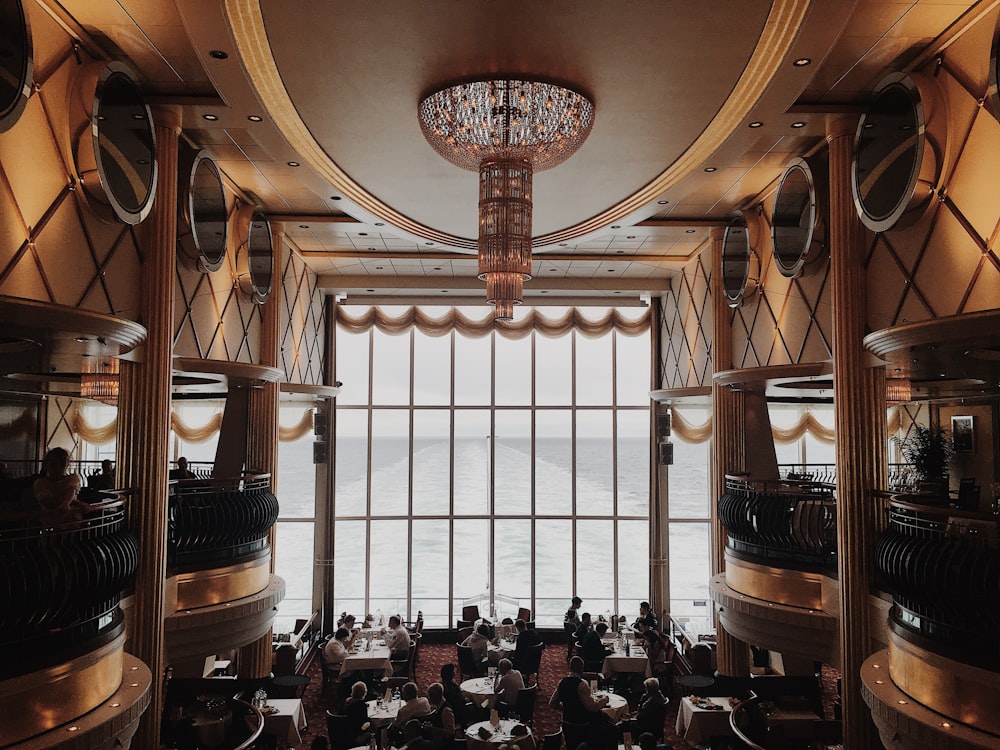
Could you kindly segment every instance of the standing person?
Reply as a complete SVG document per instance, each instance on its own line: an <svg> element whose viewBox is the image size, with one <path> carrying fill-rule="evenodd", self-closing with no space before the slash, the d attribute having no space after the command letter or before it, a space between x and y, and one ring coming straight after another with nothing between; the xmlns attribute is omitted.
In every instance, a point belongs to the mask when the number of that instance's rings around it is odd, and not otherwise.
<svg viewBox="0 0 1000 750"><path fill-rule="evenodd" d="M579 624L579 610L582 605L582 600L579 596L574 596L571 601L571 605L564 616L564 623L574 624L574 630Z"/></svg>
<svg viewBox="0 0 1000 750"><path fill-rule="evenodd" d="M526 667L531 666L531 659L532 649L537 647L543 643L541 637L535 629L528 629L526 624L523 620L519 619L515 623L515 627L517 634L515 649L512 659L514 667L523 673L526 673Z"/></svg>
<svg viewBox="0 0 1000 750"><path fill-rule="evenodd" d="M458 683L455 682L456 666L452 663L445 663L440 670L440 682L443 687L444 699L451 708L458 723L464 727L468 719L466 701Z"/></svg>

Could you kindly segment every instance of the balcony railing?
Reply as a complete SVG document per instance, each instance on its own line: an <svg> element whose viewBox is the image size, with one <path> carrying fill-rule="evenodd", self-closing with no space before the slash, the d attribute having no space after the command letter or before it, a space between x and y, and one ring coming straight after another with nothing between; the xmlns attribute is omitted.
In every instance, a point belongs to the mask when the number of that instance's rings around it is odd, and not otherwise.
<svg viewBox="0 0 1000 750"><path fill-rule="evenodd" d="M254 474L235 479L185 480L170 485L168 533L168 551L171 566L195 566L236 562L266 550L268 532L277 519L279 509L277 497L270 491L270 474Z"/></svg>
<svg viewBox="0 0 1000 750"><path fill-rule="evenodd" d="M836 568L836 507L831 488L824 483L807 481L752 481L736 476L727 476L726 492L718 502L719 519L728 532L728 546L735 551L770 562Z"/></svg>
<svg viewBox="0 0 1000 750"><path fill-rule="evenodd" d="M121 591L130 584L137 566L137 543L127 526L124 499L117 498L94 503L83 519L53 525L28 512L0 517L0 611L0 644L6 655L0 674L18 674L49 662L53 653L63 653L81 643L121 628L122 616L118 606Z"/></svg>
<svg viewBox="0 0 1000 750"><path fill-rule="evenodd" d="M887 524L876 546L877 567L885 586L893 594L894 604L890 619L905 630L957 649L988 668L1000 668L1000 643L995 636L1000 630L1000 553L998 549L997 519L987 515L893 500L888 507Z"/></svg>

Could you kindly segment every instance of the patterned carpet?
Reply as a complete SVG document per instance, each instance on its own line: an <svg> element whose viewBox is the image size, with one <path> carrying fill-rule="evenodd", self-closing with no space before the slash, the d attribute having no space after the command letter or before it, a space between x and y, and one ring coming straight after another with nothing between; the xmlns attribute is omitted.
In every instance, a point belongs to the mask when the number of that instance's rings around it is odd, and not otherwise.
<svg viewBox="0 0 1000 750"><path fill-rule="evenodd" d="M548 700L559 681L567 673L566 652L564 646L550 645L544 649L541 667L539 696L536 708L534 726L536 738L559 730L562 713L548 706ZM333 696L321 697L322 678L318 657L312 661L306 672L311 681L303 697L309 727L303 732L304 748L309 748L314 738L326 734L325 710L333 707ZM455 646L451 644L426 644L421 647L419 662L417 669L417 682L421 695L425 694L426 687L439 679L440 667L447 662L457 663ZM677 697L666 691L670 698L665 724L664 740L678 750L688 750L693 747L677 736L675 730Z"/></svg>

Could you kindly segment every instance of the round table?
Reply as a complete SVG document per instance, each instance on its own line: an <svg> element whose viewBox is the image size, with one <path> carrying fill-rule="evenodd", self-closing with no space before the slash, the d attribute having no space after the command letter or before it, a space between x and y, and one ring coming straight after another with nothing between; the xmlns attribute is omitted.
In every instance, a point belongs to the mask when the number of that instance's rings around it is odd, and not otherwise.
<svg viewBox="0 0 1000 750"><path fill-rule="evenodd" d="M614 693L600 690L593 693L593 698L598 699L604 696L608 697L608 704L602 710L615 724L629 713L628 701L625 697Z"/></svg>
<svg viewBox="0 0 1000 750"><path fill-rule="evenodd" d="M460 684L460 688L463 694L477 706L482 706L485 700L487 703L487 707L493 707L497 699L493 679L489 677L479 677L467 679Z"/></svg>
<svg viewBox="0 0 1000 750"><path fill-rule="evenodd" d="M683 688L697 690L708 688L714 685L715 681L714 677L703 675L692 674L680 676L675 679L676 684ZM682 694L687 691L681 690Z"/></svg>
<svg viewBox="0 0 1000 750"><path fill-rule="evenodd" d="M499 745L504 744L511 748L520 748L520 750L534 750L536 744L530 729L525 735L516 737L511 734L512 728L520 722L508 719L501 719L496 729L487 721L478 722L468 727L465 732L469 750L495 750ZM480 736L481 728L491 735L486 738Z"/></svg>
<svg viewBox="0 0 1000 750"><path fill-rule="evenodd" d="M277 676L271 679L271 683L277 690L277 695L274 697L285 698L300 698L311 681L309 677L305 675L291 674Z"/></svg>
<svg viewBox="0 0 1000 750"><path fill-rule="evenodd" d="M391 723L397 716L400 708L404 702L400 699L394 699L387 702L379 703L377 699L375 700L366 701L367 711L368 718L379 725Z"/></svg>

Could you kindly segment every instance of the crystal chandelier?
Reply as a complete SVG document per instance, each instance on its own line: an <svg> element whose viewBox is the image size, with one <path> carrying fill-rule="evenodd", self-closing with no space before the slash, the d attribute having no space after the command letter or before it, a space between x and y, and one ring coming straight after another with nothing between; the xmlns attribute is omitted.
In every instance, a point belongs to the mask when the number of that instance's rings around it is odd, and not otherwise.
<svg viewBox="0 0 1000 750"><path fill-rule="evenodd" d="M84 360L86 369L81 375L81 396L113 406L117 406L119 395L119 360L113 357L100 357L94 358L88 357Z"/></svg>
<svg viewBox="0 0 1000 750"><path fill-rule="evenodd" d="M594 104L578 92L553 84L512 79L480 80L451 86L431 94L420 103L419 118L424 137L441 156L461 168L479 172L479 230L478 247L479 279L486 281L487 303L495 306L495 320L511 321L514 305L523 302L523 281L531 279L532 173L555 167L575 153L589 135L594 119Z"/></svg>
<svg viewBox="0 0 1000 750"><path fill-rule="evenodd" d="M886 400L890 403L902 403L909 402L912 397L912 388L911 379L904 377L892 377L886 379Z"/></svg>

